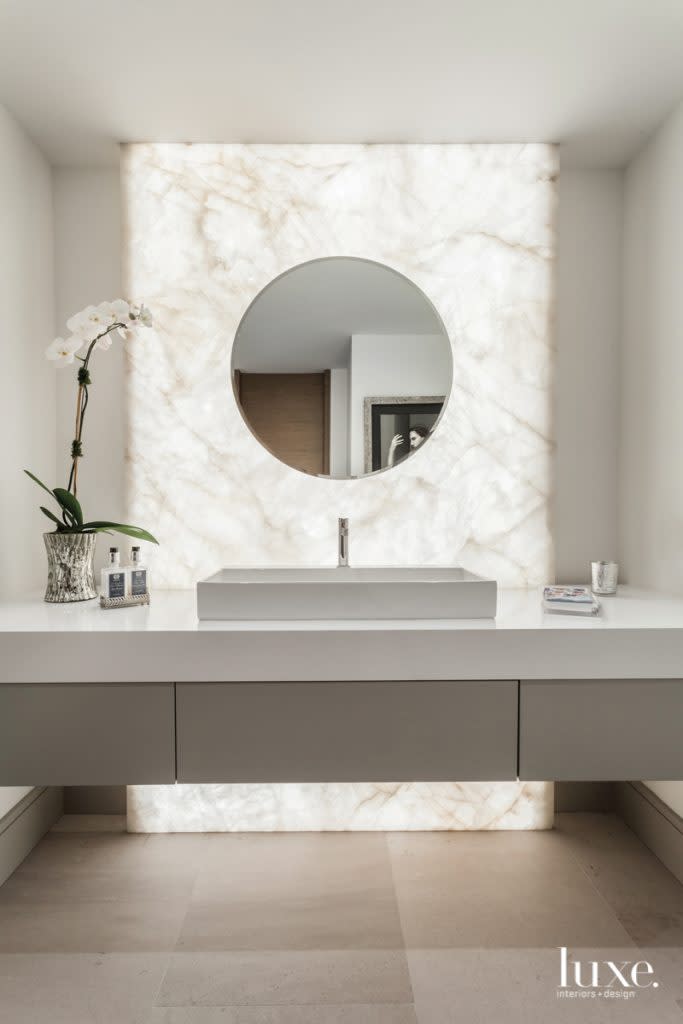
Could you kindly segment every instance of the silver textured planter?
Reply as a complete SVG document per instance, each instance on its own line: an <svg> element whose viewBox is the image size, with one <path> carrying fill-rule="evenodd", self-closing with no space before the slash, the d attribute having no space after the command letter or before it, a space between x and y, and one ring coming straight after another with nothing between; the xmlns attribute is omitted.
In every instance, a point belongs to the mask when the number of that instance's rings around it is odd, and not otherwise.
<svg viewBox="0 0 683 1024"><path fill-rule="evenodd" d="M96 533L61 533L53 532L43 534L48 560L48 580L44 601L49 602L69 602L89 600L97 597L97 591L95 586L94 559L96 544Z"/></svg>

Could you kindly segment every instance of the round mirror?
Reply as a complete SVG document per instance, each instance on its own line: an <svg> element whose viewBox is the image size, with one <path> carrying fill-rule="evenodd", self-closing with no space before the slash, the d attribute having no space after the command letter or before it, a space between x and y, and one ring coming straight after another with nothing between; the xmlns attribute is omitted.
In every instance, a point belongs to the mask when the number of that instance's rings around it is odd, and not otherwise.
<svg viewBox="0 0 683 1024"><path fill-rule="evenodd" d="M238 327L232 354L233 387L242 415L256 438L279 460L305 473L342 479L362 476L395 466L424 446L437 424L451 387L452 361L449 340L442 321L429 300L409 279L384 265L364 259L341 257L315 260L293 268L271 282L252 302Z"/></svg>

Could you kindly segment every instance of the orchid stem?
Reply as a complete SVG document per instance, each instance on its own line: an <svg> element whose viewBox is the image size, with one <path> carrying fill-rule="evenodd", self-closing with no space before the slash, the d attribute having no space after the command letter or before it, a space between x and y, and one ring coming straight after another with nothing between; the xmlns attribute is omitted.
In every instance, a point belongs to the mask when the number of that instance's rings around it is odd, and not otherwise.
<svg viewBox="0 0 683 1024"><path fill-rule="evenodd" d="M77 357L83 364L79 372L79 382L76 405L76 414L73 449L77 447L77 451L72 451L72 461L67 489L77 498L78 474L79 459L83 456L80 452L82 441L82 435L85 412L88 404L88 387L86 383L80 383L82 373L86 380L90 359L96 343L113 330L119 328L125 328L125 324L117 322L111 325L93 339L88 348L85 357Z"/></svg>

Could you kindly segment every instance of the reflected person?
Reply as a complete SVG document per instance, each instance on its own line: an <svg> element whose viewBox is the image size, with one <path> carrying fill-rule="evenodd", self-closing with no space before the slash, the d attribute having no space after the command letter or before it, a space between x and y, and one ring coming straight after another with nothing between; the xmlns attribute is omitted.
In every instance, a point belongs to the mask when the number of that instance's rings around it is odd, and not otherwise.
<svg viewBox="0 0 683 1024"><path fill-rule="evenodd" d="M398 462L402 461L405 457L420 446L429 434L428 428L422 424L416 424L410 428L408 435L409 441L409 451L397 457L397 451L404 442L403 434L398 433L393 437L389 447L387 462L387 467L392 467Z"/></svg>

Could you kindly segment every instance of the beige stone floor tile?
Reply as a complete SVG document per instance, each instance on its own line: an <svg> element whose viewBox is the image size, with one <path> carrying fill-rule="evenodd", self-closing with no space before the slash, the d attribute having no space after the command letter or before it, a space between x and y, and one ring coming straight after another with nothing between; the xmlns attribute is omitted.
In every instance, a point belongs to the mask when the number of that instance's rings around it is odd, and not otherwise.
<svg viewBox="0 0 683 1024"><path fill-rule="evenodd" d="M565 814L557 816L557 829L563 840L582 865L600 893L612 907L636 943L646 945L671 945L672 936L683 942L683 886L621 820L614 815L588 814Z"/></svg>
<svg viewBox="0 0 683 1024"><path fill-rule="evenodd" d="M200 870L178 945L179 952L203 951L301 949L402 949L403 940L385 836L371 835L291 835L271 836L215 837L208 860Z"/></svg>
<svg viewBox="0 0 683 1024"><path fill-rule="evenodd" d="M152 835L121 833L59 833L49 832L22 863L47 868L58 866L68 869L107 869L149 865L159 868L192 864L197 869L208 854L210 837L204 834Z"/></svg>
<svg viewBox="0 0 683 1024"><path fill-rule="evenodd" d="M640 991L629 1000L599 996L592 998L558 998L559 952L547 949L485 950L410 950L408 956L418 1024L569 1024L680 1024L680 1013L670 992L661 986ZM621 949L573 950L576 959L634 959L633 948Z"/></svg>
<svg viewBox="0 0 683 1024"><path fill-rule="evenodd" d="M560 815L555 833L471 833L128 836L124 834L49 834L0 890L0 1024L235 1024L536 1024L675 1024L683 1021L683 887L617 818L607 815ZM558 945L568 945L578 957L649 959L662 985L630 1002L556 1000Z"/></svg>
<svg viewBox="0 0 683 1024"><path fill-rule="evenodd" d="M168 954L100 955L87 954L69 955L13 955L0 955L0 1024L146 1024L155 1001L168 960Z"/></svg>
<svg viewBox="0 0 683 1024"><path fill-rule="evenodd" d="M398 951L309 951L288 951L173 954L158 1000L160 1006L312 1005L412 1003L412 993L405 954Z"/></svg>
<svg viewBox="0 0 683 1024"><path fill-rule="evenodd" d="M152 1011L146 1024L418 1024L414 1006L407 1004L383 1005L369 1004L363 1005L307 1005L236 1007L157 1007Z"/></svg>
<svg viewBox="0 0 683 1024"><path fill-rule="evenodd" d="M46 871L59 870L70 871L122 869L127 866L139 864L149 837L140 835L129 835L125 833L59 833L49 832L29 854L22 864L23 867Z"/></svg>
<svg viewBox="0 0 683 1024"><path fill-rule="evenodd" d="M480 832L476 833L450 833L392 834L389 842L403 933L407 948L492 948L577 946L630 946L629 936L560 837L548 832Z"/></svg>
<svg viewBox="0 0 683 1024"><path fill-rule="evenodd" d="M403 949L404 945L397 909L393 899L380 900L377 896L370 902L352 894L329 896L308 896L301 895L265 902L236 898L233 904L190 903L182 926L177 947L178 952L215 952L237 950Z"/></svg>
<svg viewBox="0 0 683 1024"><path fill-rule="evenodd" d="M0 953L157 953L170 952L175 947L186 908L185 901L142 901L128 902L119 900L106 902L48 903L29 904L14 902L0 904Z"/></svg>
<svg viewBox="0 0 683 1024"><path fill-rule="evenodd" d="M613 814L579 814L558 815L558 833L582 866L600 894L605 899L632 940L642 949L656 950L666 982L674 988L677 998L683 998L683 886L623 822Z"/></svg>
<svg viewBox="0 0 683 1024"><path fill-rule="evenodd" d="M679 945L675 947L655 946L639 946L637 946L645 959L657 964L659 973L663 982L674 995L677 1000L683 1000L683 948Z"/></svg>
<svg viewBox="0 0 683 1024"><path fill-rule="evenodd" d="M0 906L9 903L26 903L98 901L121 900L127 901L148 900L156 901L188 899L201 865L201 854L204 847L203 837L151 837L99 834L90 836L74 835L48 836L32 852L0 889Z"/></svg>
<svg viewBox="0 0 683 1024"><path fill-rule="evenodd" d="M100 814L65 814L51 827L50 832L54 834L75 833L95 833L99 832L112 833L127 833L127 822L126 815Z"/></svg>
<svg viewBox="0 0 683 1024"><path fill-rule="evenodd" d="M207 853L195 884L194 897L197 901L232 900L237 892L246 892L258 899L279 898L285 893L350 892L356 893L365 891L370 899L378 890L392 891L393 885L391 866L385 834L341 833L273 833L269 834L213 835L207 836Z"/></svg>

